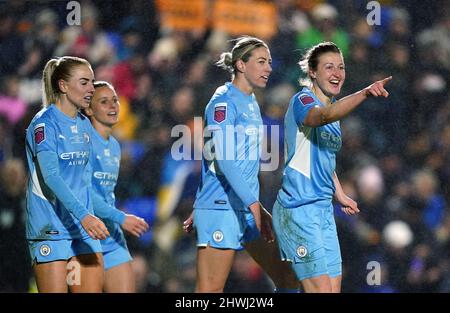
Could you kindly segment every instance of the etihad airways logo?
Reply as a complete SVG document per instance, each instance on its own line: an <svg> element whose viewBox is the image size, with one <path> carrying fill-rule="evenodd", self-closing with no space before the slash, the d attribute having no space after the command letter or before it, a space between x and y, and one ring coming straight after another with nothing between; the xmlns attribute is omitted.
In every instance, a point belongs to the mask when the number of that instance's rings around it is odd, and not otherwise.
<svg viewBox="0 0 450 313"><path fill-rule="evenodd" d="M75 152L70 152L62 153L60 156L61 159L65 160L78 159L82 158L86 158L89 156L89 152L85 151L73 151Z"/></svg>
<svg viewBox="0 0 450 313"><path fill-rule="evenodd" d="M94 176L96 179L107 180L117 180L118 176L117 174L109 172L104 172L96 171L95 173L94 171Z"/></svg>
<svg viewBox="0 0 450 313"><path fill-rule="evenodd" d="M69 161L69 165L83 165L87 164L88 159L89 155L89 152L85 151L75 151L73 152L67 152L60 154L60 158L63 160Z"/></svg>

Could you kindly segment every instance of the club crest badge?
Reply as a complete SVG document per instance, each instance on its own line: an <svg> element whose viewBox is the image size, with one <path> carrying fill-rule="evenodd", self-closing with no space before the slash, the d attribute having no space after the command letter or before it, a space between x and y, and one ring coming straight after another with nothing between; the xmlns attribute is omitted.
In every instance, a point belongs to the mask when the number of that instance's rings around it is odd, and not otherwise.
<svg viewBox="0 0 450 313"><path fill-rule="evenodd" d="M51 252L51 247L45 244L40 247L40 254L43 256L48 256Z"/></svg>
<svg viewBox="0 0 450 313"><path fill-rule="evenodd" d="M213 238L215 242L221 242L223 240L224 236L222 232L218 230L213 233Z"/></svg>
<svg viewBox="0 0 450 313"><path fill-rule="evenodd" d="M304 246L299 246L296 251L297 255L301 258L302 258L306 256L308 252L306 247Z"/></svg>

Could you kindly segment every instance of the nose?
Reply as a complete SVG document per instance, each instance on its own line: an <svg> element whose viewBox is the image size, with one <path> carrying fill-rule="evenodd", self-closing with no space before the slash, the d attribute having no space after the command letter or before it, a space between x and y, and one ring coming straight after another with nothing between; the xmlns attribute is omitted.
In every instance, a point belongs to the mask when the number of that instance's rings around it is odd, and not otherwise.
<svg viewBox="0 0 450 313"><path fill-rule="evenodd" d="M333 75L337 77L341 77L343 72L343 70L341 68L337 67L333 67L332 74Z"/></svg>
<svg viewBox="0 0 450 313"><path fill-rule="evenodd" d="M89 86L90 88L89 87L89 92L93 94L95 91L94 83L92 81L90 84L89 82Z"/></svg>

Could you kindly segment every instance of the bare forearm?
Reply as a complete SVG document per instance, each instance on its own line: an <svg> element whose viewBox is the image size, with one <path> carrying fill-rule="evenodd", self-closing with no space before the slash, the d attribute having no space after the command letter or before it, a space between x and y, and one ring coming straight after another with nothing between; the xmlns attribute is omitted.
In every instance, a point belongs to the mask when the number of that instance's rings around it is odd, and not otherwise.
<svg viewBox="0 0 450 313"><path fill-rule="evenodd" d="M343 118L346 116L362 103L367 97L366 90L360 90L360 91L345 97L339 100L332 104L325 107L321 116L322 124L328 124L334 122Z"/></svg>
<svg viewBox="0 0 450 313"><path fill-rule="evenodd" d="M384 87L385 84L392 79L392 75L382 80L377 81L365 88L341 99L331 104L324 106L317 105L310 110L303 123L305 126L312 127L317 127L337 121L345 117L357 107L369 96L380 97L378 96L388 97L389 94Z"/></svg>
<svg viewBox="0 0 450 313"><path fill-rule="evenodd" d="M360 212L357 202L353 200L353 199L346 195L343 189L337 176L336 172L334 172L333 176L333 180L336 188L335 195L336 200L341 204L341 209L344 213L348 215L352 215L356 214Z"/></svg>
<svg viewBox="0 0 450 313"><path fill-rule="evenodd" d="M253 215L258 229L260 230L261 228L261 207L259 202L258 201L253 203L249 206L249 209Z"/></svg>
<svg viewBox="0 0 450 313"><path fill-rule="evenodd" d="M340 202L343 202L340 200L342 200L345 195L345 194L339 180L337 175L335 171L333 174L333 180L335 187L335 194L334 194L336 199Z"/></svg>

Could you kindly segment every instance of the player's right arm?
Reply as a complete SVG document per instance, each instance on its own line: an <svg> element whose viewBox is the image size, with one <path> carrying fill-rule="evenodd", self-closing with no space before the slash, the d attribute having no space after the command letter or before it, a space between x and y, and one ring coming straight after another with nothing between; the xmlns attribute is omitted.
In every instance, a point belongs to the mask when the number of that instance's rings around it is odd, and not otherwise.
<svg viewBox="0 0 450 313"><path fill-rule="evenodd" d="M102 221L88 212L87 208L78 200L62 178L59 171L58 155L53 151L42 151L37 153L37 160L44 182L52 191L55 195L72 214L80 221L82 226L93 239L105 239L110 234Z"/></svg>
<svg viewBox="0 0 450 313"><path fill-rule="evenodd" d="M261 221L260 204L256 196L251 190L249 185L243 178L244 176L242 170L236 166L235 153L230 153L229 149L236 149L236 144L234 138L236 111L232 103L219 102L209 104L212 106L206 112L206 119L208 123L207 127L211 134L211 139L213 144L215 156L213 161L215 166L217 166L216 170L220 171L220 174L216 172L216 175L223 175L233 190L242 202L245 207L249 208L254 216L257 227L261 229ZM224 118L218 116L217 112L219 107L226 112L219 114L225 114Z"/></svg>
<svg viewBox="0 0 450 313"><path fill-rule="evenodd" d="M36 161L43 179L48 188L50 188L56 197L80 222L82 226L93 239L105 239L110 234L102 221L88 212L87 208L79 201L61 176L59 168L59 161L56 146L56 133L51 122L45 121L38 123L33 130L32 140Z"/></svg>

